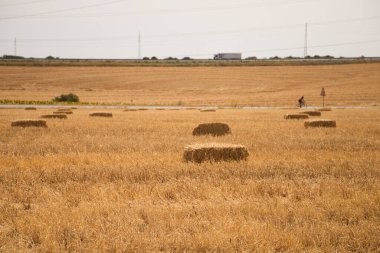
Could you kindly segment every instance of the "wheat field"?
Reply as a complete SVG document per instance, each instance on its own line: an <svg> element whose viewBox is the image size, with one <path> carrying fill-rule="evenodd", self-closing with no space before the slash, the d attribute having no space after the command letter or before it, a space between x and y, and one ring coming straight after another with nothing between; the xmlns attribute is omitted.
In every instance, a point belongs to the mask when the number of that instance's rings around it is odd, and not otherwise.
<svg viewBox="0 0 380 253"><path fill-rule="evenodd" d="M326 105L358 105L367 106L380 105L380 63L365 64L296 66L235 67L18 67L0 66L0 99L50 101L55 97L65 93L73 92L78 95L82 102L125 103L139 105L212 105L237 106L241 105L264 106L295 106L298 98L304 95L308 105L323 105L320 95L321 87L325 88L327 94Z"/></svg>
<svg viewBox="0 0 380 253"><path fill-rule="evenodd" d="M202 113L193 110L124 112L120 110L105 110L113 114L113 118L93 118L88 115L95 110L77 109L67 120L47 119L48 129L9 127L12 120L29 118L36 119L53 111L48 109L32 111L0 109L0 252L210 252L256 251L262 252L376 252L380 250L380 109L334 110L330 112L322 112L323 118L336 119L337 128L304 129L303 120L284 120L283 115L296 110L221 110L211 113ZM245 145L251 154L247 161L197 164L181 160L185 144L219 142ZM231 134L220 137L203 136L194 138L192 131L199 123L222 122L231 126Z"/></svg>

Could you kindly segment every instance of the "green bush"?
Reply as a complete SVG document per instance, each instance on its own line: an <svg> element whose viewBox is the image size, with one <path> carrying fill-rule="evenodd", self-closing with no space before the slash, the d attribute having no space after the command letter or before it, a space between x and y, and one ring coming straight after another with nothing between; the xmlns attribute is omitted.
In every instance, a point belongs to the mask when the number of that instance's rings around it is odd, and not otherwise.
<svg viewBox="0 0 380 253"><path fill-rule="evenodd" d="M61 94L61 95L54 98L53 101L58 102L79 102L79 97L76 95L72 93L68 93L70 94Z"/></svg>

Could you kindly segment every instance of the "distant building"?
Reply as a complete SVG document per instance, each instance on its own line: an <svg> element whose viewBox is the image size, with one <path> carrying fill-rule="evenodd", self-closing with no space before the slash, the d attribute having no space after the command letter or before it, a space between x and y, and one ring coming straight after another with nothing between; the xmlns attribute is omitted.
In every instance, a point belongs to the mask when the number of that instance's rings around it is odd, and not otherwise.
<svg viewBox="0 0 380 253"><path fill-rule="evenodd" d="M241 60L242 58L242 54L240 53L219 53L215 55L214 54L214 59L217 60Z"/></svg>

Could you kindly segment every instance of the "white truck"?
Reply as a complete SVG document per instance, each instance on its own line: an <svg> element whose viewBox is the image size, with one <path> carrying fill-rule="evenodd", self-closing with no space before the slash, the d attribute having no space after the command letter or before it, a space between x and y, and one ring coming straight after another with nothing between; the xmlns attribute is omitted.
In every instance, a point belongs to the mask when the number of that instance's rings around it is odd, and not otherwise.
<svg viewBox="0 0 380 253"><path fill-rule="evenodd" d="M242 58L242 54L240 53L219 53L215 55L214 56L214 60L241 60Z"/></svg>

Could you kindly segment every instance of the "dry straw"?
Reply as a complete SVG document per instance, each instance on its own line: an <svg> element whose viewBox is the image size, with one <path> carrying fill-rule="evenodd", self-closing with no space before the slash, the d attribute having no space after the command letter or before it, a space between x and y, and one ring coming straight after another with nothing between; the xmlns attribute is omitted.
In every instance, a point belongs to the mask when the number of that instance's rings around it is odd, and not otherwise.
<svg viewBox="0 0 380 253"><path fill-rule="evenodd" d="M94 112L96 113L92 113L88 116L93 117L113 117L113 114L112 113L100 112Z"/></svg>
<svg viewBox="0 0 380 253"><path fill-rule="evenodd" d="M283 118L288 119L298 119L296 120L303 119L307 119L309 118L308 115L304 114L287 114L283 116L285 117Z"/></svg>
<svg viewBox="0 0 380 253"><path fill-rule="evenodd" d="M327 111L332 111L332 109L327 107L325 107L317 109L317 111L322 111L320 112Z"/></svg>
<svg viewBox="0 0 380 253"><path fill-rule="evenodd" d="M196 128L195 127L192 133L194 136L205 135L220 136L231 133L231 130L228 124L222 123L207 123L203 124L199 124Z"/></svg>
<svg viewBox="0 0 380 253"><path fill-rule="evenodd" d="M52 114L50 115L42 115L41 118L52 119L67 119L67 115L65 114Z"/></svg>
<svg viewBox="0 0 380 253"><path fill-rule="evenodd" d="M47 126L46 121L44 120L32 120L28 119L26 120L20 120L12 121L11 124L12 127L42 127L46 128Z"/></svg>
<svg viewBox="0 0 380 253"><path fill-rule="evenodd" d="M216 109L200 109L200 112L216 112Z"/></svg>
<svg viewBox="0 0 380 253"><path fill-rule="evenodd" d="M309 120L304 122L304 124L305 128L314 127L336 127L336 121L334 120L321 119L319 120Z"/></svg>
<svg viewBox="0 0 380 253"><path fill-rule="evenodd" d="M37 110L37 108L35 107L26 107L25 110Z"/></svg>
<svg viewBox="0 0 380 253"><path fill-rule="evenodd" d="M321 112L319 111L306 111L302 112L302 114L306 114L310 116L321 116Z"/></svg>
<svg viewBox="0 0 380 253"><path fill-rule="evenodd" d="M184 150L183 159L188 162L195 162L199 163L207 161L215 162L222 161L236 161L245 160L249 157L249 153L245 147L241 145L229 144L211 143L206 144L197 144L186 146Z"/></svg>

